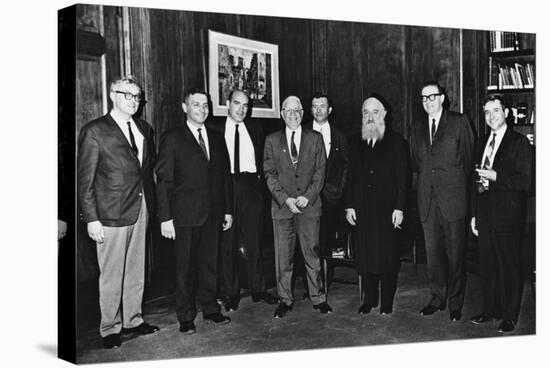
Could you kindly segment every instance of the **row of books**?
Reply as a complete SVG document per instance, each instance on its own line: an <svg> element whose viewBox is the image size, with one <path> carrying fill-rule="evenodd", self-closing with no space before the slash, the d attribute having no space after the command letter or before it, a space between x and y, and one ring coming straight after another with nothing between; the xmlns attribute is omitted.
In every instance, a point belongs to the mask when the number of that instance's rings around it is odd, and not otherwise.
<svg viewBox="0 0 550 368"><path fill-rule="evenodd" d="M491 90L500 89L515 89L534 88L534 83L535 79L534 72L534 67L532 63L524 63L524 64L516 62L507 65L496 62L491 56L489 59L489 68L488 75L489 79L487 89Z"/></svg>
<svg viewBox="0 0 550 368"><path fill-rule="evenodd" d="M519 40L518 33L514 32L492 31L490 34L489 45L492 52L512 51L519 50Z"/></svg>

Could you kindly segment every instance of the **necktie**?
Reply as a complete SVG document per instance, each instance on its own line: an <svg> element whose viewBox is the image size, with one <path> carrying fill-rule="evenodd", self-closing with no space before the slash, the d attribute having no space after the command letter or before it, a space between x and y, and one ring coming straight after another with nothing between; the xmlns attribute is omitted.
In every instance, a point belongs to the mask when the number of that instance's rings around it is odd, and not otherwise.
<svg viewBox="0 0 550 368"><path fill-rule="evenodd" d="M492 157L495 145L496 135L496 133L493 133L491 141L490 141L486 156L483 162L483 167L486 168L490 168L491 166L490 157Z"/></svg>
<svg viewBox="0 0 550 368"><path fill-rule="evenodd" d="M436 132L436 130L435 119L432 119L431 136L431 144L433 145L434 140Z"/></svg>
<svg viewBox="0 0 550 368"><path fill-rule="evenodd" d="M240 173L240 145L240 141L238 127L239 129L239 124L235 124L234 148L234 156L233 154L234 162L234 174L236 174Z"/></svg>
<svg viewBox="0 0 550 368"><path fill-rule="evenodd" d="M202 128L198 128L197 131L198 129L199 144L204 154L208 161L209 158L207 150L205 143L205 142L201 133Z"/></svg>
<svg viewBox="0 0 550 368"><path fill-rule="evenodd" d="M294 139L295 133L295 131L293 131L291 137L291 157L292 163L295 167L297 165L298 159L298 155L297 150Z"/></svg>
<svg viewBox="0 0 550 368"><path fill-rule="evenodd" d="M369 140L369 146L372 150L374 146L374 139L370 139L372 140Z"/></svg>
<svg viewBox="0 0 550 368"><path fill-rule="evenodd" d="M137 157L138 154L138 150L133 133L131 128L131 124L128 120L127 124L128 126L130 140L132 149Z"/></svg>

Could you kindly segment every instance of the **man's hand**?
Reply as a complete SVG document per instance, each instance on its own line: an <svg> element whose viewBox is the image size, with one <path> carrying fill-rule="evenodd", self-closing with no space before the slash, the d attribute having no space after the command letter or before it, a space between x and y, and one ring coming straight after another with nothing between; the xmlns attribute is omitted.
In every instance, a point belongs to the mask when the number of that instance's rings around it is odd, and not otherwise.
<svg viewBox="0 0 550 368"><path fill-rule="evenodd" d="M163 237L170 239L175 239L176 235L175 234L175 229L173 223L173 219L169 220L161 223L161 233Z"/></svg>
<svg viewBox="0 0 550 368"><path fill-rule="evenodd" d="M67 230L67 223L64 221L58 219L58 240L60 240L65 237Z"/></svg>
<svg viewBox="0 0 550 368"><path fill-rule="evenodd" d="M357 225L356 224L356 214L355 209L351 208L347 208L349 209L345 209L346 215L346 220L353 226Z"/></svg>
<svg viewBox="0 0 550 368"><path fill-rule="evenodd" d="M476 169L477 172L482 179L484 179L495 182L497 177L497 173L495 170L491 169Z"/></svg>
<svg viewBox="0 0 550 368"><path fill-rule="evenodd" d="M305 208L308 205L309 201L306 197L302 196L298 196L296 199L296 206L301 208Z"/></svg>
<svg viewBox="0 0 550 368"><path fill-rule="evenodd" d="M401 229L401 225L403 220L403 211L395 209L392 214L392 223L394 227L394 228L398 228Z"/></svg>
<svg viewBox="0 0 550 368"><path fill-rule="evenodd" d="M222 226L222 230L225 231L231 228L233 221L232 215L228 214L225 214L224 219L223 225Z"/></svg>
<svg viewBox="0 0 550 368"><path fill-rule="evenodd" d="M478 231L476 225L476 218L474 217L472 217L471 222L471 227L472 233L476 236L478 236Z"/></svg>
<svg viewBox="0 0 550 368"><path fill-rule="evenodd" d="M103 227L100 221L96 219L96 221L89 222L87 225L87 229L89 237L93 240L98 243L103 243L104 239L104 232Z"/></svg>
<svg viewBox="0 0 550 368"><path fill-rule="evenodd" d="M297 199L289 197L285 202L285 203L292 213L296 214L300 214L302 212L297 208L296 203Z"/></svg>

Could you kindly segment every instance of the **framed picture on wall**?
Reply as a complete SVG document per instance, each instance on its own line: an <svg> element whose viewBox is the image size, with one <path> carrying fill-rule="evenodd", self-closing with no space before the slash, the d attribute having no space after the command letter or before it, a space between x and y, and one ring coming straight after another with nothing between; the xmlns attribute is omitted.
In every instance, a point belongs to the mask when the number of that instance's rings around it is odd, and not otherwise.
<svg viewBox="0 0 550 368"><path fill-rule="evenodd" d="M214 116L227 116L227 110L226 102L231 90L240 89L248 94L252 102L252 117L267 118L279 118L280 114L279 89L278 45L243 38L220 33L208 30L209 44L209 92L211 96Z"/></svg>

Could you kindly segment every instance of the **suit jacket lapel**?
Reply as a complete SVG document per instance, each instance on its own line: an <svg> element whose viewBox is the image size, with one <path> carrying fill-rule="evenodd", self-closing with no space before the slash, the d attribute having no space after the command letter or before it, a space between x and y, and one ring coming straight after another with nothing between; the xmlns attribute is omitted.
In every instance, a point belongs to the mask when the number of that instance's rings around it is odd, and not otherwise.
<svg viewBox="0 0 550 368"><path fill-rule="evenodd" d="M287 140L286 137L286 128L283 128L279 135L281 149L283 153L284 159L287 163L288 166L293 166L291 158Z"/></svg>
<svg viewBox="0 0 550 368"><path fill-rule="evenodd" d="M184 137L189 141L191 141L190 143L193 148L197 151L204 160L207 160L197 140L191 131L186 122L185 121L183 128Z"/></svg>
<svg viewBox="0 0 550 368"><path fill-rule="evenodd" d="M131 149L131 145L124 133L116 122L109 113L107 116L108 116L109 121L113 124L114 128L113 129L118 137L118 139L122 141ZM140 161L139 160L137 156L133 154L136 160ZM145 140L145 134L144 136L144 142ZM145 155L142 156L145 158ZM145 147L145 142L144 145Z"/></svg>
<svg viewBox="0 0 550 368"><path fill-rule="evenodd" d="M139 131L142 134L143 138L143 144L142 161L145 162L145 160L148 154L148 141L143 124L147 124L147 123L140 120L134 120Z"/></svg>
<svg viewBox="0 0 550 368"><path fill-rule="evenodd" d="M446 117L446 111L443 111L438 125L434 139L434 144L441 140L444 134L448 124Z"/></svg>
<svg viewBox="0 0 550 368"><path fill-rule="evenodd" d="M510 144L511 132L511 128L507 127L506 131L495 154L493 158L493 163L492 167L496 172L495 166L495 164L498 169L498 164L499 160L505 153L508 148L509 142ZM491 136L489 133L489 137Z"/></svg>

